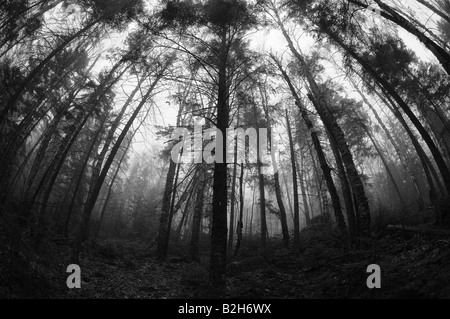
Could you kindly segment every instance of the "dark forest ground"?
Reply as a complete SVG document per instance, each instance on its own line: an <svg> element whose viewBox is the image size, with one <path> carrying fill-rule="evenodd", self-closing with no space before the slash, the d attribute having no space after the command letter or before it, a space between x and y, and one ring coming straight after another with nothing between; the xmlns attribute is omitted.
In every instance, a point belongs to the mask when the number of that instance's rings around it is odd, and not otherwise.
<svg viewBox="0 0 450 319"><path fill-rule="evenodd" d="M370 249L344 253L335 232L328 225L316 224L302 231L300 250L295 253L281 247L279 239L271 239L266 260L260 256L258 252L259 239L244 238L239 257L228 266L227 298L276 298L286 299L297 298L450 298L450 240L448 231L437 230L430 224L405 230L380 227ZM14 267L14 276L10 276L8 271L11 264L5 262L8 252L3 244L1 252L0 298L150 298L154 299L177 298L208 298L208 258L207 247L202 247L202 260L200 264L187 262L183 255L187 248L181 246L172 251L166 262L156 261L154 248L144 241L119 239L100 239L86 241L80 262L82 283L81 289L69 290L66 286L68 258L70 251L69 243L64 240L48 240L38 256L31 248L17 256ZM382 273L381 289L369 290L366 285L367 266L374 263L380 265Z"/></svg>

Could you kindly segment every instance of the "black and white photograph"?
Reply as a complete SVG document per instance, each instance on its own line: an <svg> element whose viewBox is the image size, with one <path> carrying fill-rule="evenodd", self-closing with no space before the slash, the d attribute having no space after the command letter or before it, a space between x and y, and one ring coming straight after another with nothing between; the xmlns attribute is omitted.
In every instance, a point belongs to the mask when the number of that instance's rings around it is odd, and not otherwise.
<svg viewBox="0 0 450 319"><path fill-rule="evenodd" d="M179 315L199 318L254 314L279 316L291 306L301 307L301 299L450 299L450 0L1 0L0 5L0 299L145 299L156 306L164 303L164 315Z"/></svg>

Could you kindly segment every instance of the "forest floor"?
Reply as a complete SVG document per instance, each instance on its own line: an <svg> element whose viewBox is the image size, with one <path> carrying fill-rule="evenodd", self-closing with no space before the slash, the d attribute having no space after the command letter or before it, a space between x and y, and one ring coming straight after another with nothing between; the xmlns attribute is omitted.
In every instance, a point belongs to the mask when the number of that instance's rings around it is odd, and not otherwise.
<svg viewBox="0 0 450 319"><path fill-rule="evenodd" d="M436 229L431 225L423 225L405 229L385 226L378 232L371 249L355 251L347 254L343 251L335 234L323 225L315 225L301 231L301 249L295 253L282 247L279 239L271 239L266 259L258 254L259 239L244 238L238 258L228 264L227 298L237 299L246 298L252 299L333 298L450 298L450 232ZM203 249L202 263L190 263L183 255L183 248L173 251L166 262L156 261L154 246L149 250L149 244L139 240L109 239L99 239L86 242L80 261L82 289L69 290L66 286L66 280L69 275L66 270L70 248L65 240L49 242L34 262L17 266L13 277L7 275L7 265L0 264L0 298L147 298L156 299L179 298L208 298L208 260L207 249ZM366 270L369 264L378 264L381 268L381 289L368 289L366 285L368 274ZM1 285L2 281L10 286Z"/></svg>

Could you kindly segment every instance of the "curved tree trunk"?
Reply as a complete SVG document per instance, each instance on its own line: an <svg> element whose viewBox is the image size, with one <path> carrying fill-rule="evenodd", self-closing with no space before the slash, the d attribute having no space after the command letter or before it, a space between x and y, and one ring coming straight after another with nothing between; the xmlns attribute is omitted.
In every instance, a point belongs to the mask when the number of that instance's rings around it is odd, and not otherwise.
<svg viewBox="0 0 450 319"><path fill-rule="evenodd" d="M186 200L186 203L183 210L182 217L178 225L175 237L175 241L177 244L180 239L181 232L184 224L186 223L190 210L189 206L191 206L191 200L194 194L195 193L193 188L192 187L189 191L189 194ZM194 184L193 187L198 186L197 184Z"/></svg>
<svg viewBox="0 0 450 319"><path fill-rule="evenodd" d="M307 191L305 185L305 178L304 163L304 159L302 151L301 150L300 158L299 171L299 175L300 189L302 194L302 198L304 209L304 213L307 227L308 225L309 227L311 220L311 216L310 214L308 201L307 194L308 196Z"/></svg>
<svg viewBox="0 0 450 319"><path fill-rule="evenodd" d="M66 135L49 167L47 169L33 197L32 203L34 203L42 190L44 190L42 198L40 210L38 216L38 225L42 224L46 206L51 194L55 182L61 168L73 144L76 140L79 134L95 110L92 106L85 115L84 113L84 117L77 129L77 121L71 130L73 130ZM109 83L101 88L100 92L95 101L112 87L122 76L125 72L127 68L125 68L122 72ZM116 70L122 63L120 60L112 69L109 73L110 77L114 74ZM83 113L79 115L83 118ZM43 227L38 226L38 230ZM89 193L88 195L88 202L89 200Z"/></svg>
<svg viewBox="0 0 450 319"><path fill-rule="evenodd" d="M134 131L132 136L131 136L127 146L124 151L117 165L116 169L109 185L108 188L107 196L101 212L99 220L96 231L96 237L98 237L100 232L105 213L108 206L109 201L112 194L113 186L118 175L123 162L125 159L132 144L133 139L136 133L139 129L142 123L142 121ZM68 219L66 221L66 227L68 227ZM70 215L67 217L70 218Z"/></svg>
<svg viewBox="0 0 450 319"><path fill-rule="evenodd" d="M32 16L22 20L24 21L15 27L9 34L8 38L1 42L0 43L0 49L6 44L14 39L15 39L19 32L25 28L28 25L29 21L32 21L42 16L48 11L52 9L65 0L57 0L52 3L48 3L42 8L37 12L32 15Z"/></svg>
<svg viewBox="0 0 450 319"><path fill-rule="evenodd" d="M293 208L291 199L288 185L287 180L286 174L285 174L280 165L280 168L279 168L282 173L282 174L284 185L286 189L286 193L288 202L291 215L293 221L294 219L294 210Z"/></svg>
<svg viewBox="0 0 450 319"><path fill-rule="evenodd" d="M354 196L357 200L356 204L360 218L360 231L363 236L370 237L370 228L371 220L369 204L365 192L363 183L354 163L353 158L342 131L333 115L329 110L323 98L322 93L311 72L303 56L297 51L278 14L276 11L274 11L278 24L286 40L291 51L304 70L306 78L312 91L308 96L318 112L322 120L329 131L336 139L336 143L340 151L352 189Z"/></svg>
<svg viewBox="0 0 450 319"><path fill-rule="evenodd" d="M450 17L447 15L445 13L428 1L424 0L417 0L417 1L432 11L450 24Z"/></svg>
<svg viewBox="0 0 450 319"><path fill-rule="evenodd" d="M65 40L56 48L35 68L31 72L22 82L11 97L3 108L0 113L0 125L5 120L9 112L15 105L17 101L21 98L22 94L35 77L39 75L39 74L50 61L63 50L73 41L87 31L96 25L101 19L97 19L92 21L82 28L82 29L70 36Z"/></svg>
<svg viewBox="0 0 450 319"><path fill-rule="evenodd" d="M236 195L236 190L237 168L237 150L238 152L237 145L237 139L235 139L234 154L233 173L231 189L230 202L231 207L230 208L229 234L228 235L228 255L232 255L231 254L233 247L234 225L234 220L236 201L235 197Z"/></svg>
<svg viewBox="0 0 450 319"><path fill-rule="evenodd" d="M78 126L74 126L74 130L68 134L61 144L57 152L40 184L33 197L33 205L41 191L44 189L36 223L36 244L39 245L43 234L43 229L44 219L48 201L55 182L69 152L76 140L79 134L89 118L89 115L84 115L82 122Z"/></svg>
<svg viewBox="0 0 450 319"><path fill-rule="evenodd" d="M38 124L41 122L54 106L52 103L47 103L51 105L44 111L40 111L40 116L36 117L36 110L32 109L27 111L23 119L19 124L16 132L9 142L5 149L5 158L14 158L18 148L24 144ZM57 76L48 87L45 92L36 104L38 105L38 109L43 105L52 91L57 89L60 85L75 68L71 68L63 74L65 75ZM65 105L59 109L55 109L55 118L66 111L70 106L74 99L83 87L80 85L79 87L69 100L68 102L64 102ZM99 60L100 56L98 56L87 72L89 73L94 65ZM64 103L61 96L56 104L56 105ZM3 168L5 171L7 168Z"/></svg>
<svg viewBox="0 0 450 319"><path fill-rule="evenodd" d="M392 136L391 132L390 132L381 118L373 105L368 101L366 97L354 82L350 78L350 81L358 93L362 98L365 103L369 108L375 117L378 124L383 130L394 149L399 159L401 164L406 172L407 172L411 175L411 179L415 186L416 191L419 210L422 210L424 206L424 200L419 188L417 184L416 178L412 172L411 173L406 164L406 160L403 155L399 148L397 143Z"/></svg>
<svg viewBox="0 0 450 319"><path fill-rule="evenodd" d="M418 29L410 22L402 16L393 8L380 0L373 0L378 4L381 9L380 15L390 21L412 34L430 50L435 56L441 64L446 72L450 75L450 54L444 49L429 38L422 32ZM352 3L363 8L367 8L369 5L362 3L357 0L348 0Z"/></svg>
<svg viewBox="0 0 450 319"><path fill-rule="evenodd" d="M111 150L100 175L93 189L89 200L86 204L83 213L80 228L73 246L71 260L78 265L79 259L79 254L81 249L81 245L87 231L89 224L91 214L96 202L97 198L110 167L122 143L136 118L145 104L152 94L154 89L168 67L173 60L169 60L166 64L162 71L158 74L145 95L143 96L141 101L134 111L124 127L115 144Z"/></svg>
<svg viewBox="0 0 450 319"><path fill-rule="evenodd" d="M165 187L162 204L160 222L158 237L157 256L159 260L165 260L167 256L167 248L165 245L165 240L168 226L169 219L171 198L171 194L173 190L174 184L174 180L177 164L170 160L168 172L167 174Z"/></svg>
<svg viewBox="0 0 450 319"><path fill-rule="evenodd" d="M93 153L94 148L99 147L96 141L103 129L103 122L102 125L97 131L97 132L92 140L91 144L83 162L82 166L79 172L79 174L72 197L66 217L64 227L64 233L67 238L68 232L68 227L75 203L77 197L83 180L85 176L85 170L91 157L92 151Z"/></svg>
<svg viewBox="0 0 450 319"><path fill-rule="evenodd" d="M290 155L291 159L292 175L293 184L294 216L294 244L297 248L300 243L300 236L299 213L299 201L298 186L297 173L295 155L294 145L289 117L287 109L286 108L285 113L289 143Z"/></svg>
<svg viewBox="0 0 450 319"><path fill-rule="evenodd" d="M370 129L365 126L362 127L371 141L382 162L389 177L390 178L399 199L400 200L401 208L404 214L407 210L407 206L405 202L399 187L394 177L390 168L387 160L385 156L381 150Z"/></svg>
<svg viewBox="0 0 450 319"><path fill-rule="evenodd" d="M356 226L356 215L355 215L353 198L350 185L343 161L335 140L331 134L327 130L328 137L335 159L337 168L342 191L346 212L348 224L349 232L350 244L354 244L356 237L359 237Z"/></svg>
<svg viewBox="0 0 450 319"><path fill-rule="evenodd" d="M289 245L289 239L290 239L288 226L287 221L286 211L284 205L282 197L281 188L279 178L279 173L277 169L275 175L274 173L275 191L276 197L280 213L280 219L282 231L283 241L283 245L287 248Z"/></svg>
<svg viewBox="0 0 450 319"><path fill-rule="evenodd" d="M239 202L240 204L239 215L239 219L237 227L237 237L236 244L234 252L234 258L236 258L238 254L240 248L241 240L242 242L243 230L244 225L243 222L244 198L243 190L244 170L244 163L241 163L240 181L239 184L239 194L240 198Z"/></svg>
<svg viewBox="0 0 450 319"><path fill-rule="evenodd" d="M261 239L260 237L262 255L265 256L267 252L267 230L266 209L265 186L265 180L264 176L262 172L262 163L261 158L264 154L261 153L262 150L265 149L261 144L261 138L260 134L259 127L256 127L257 141L257 164L258 180L260 200L260 225ZM255 119L257 119L257 112L256 105L254 103L253 108Z"/></svg>
<svg viewBox="0 0 450 319"><path fill-rule="evenodd" d="M43 5L49 0L41 0L41 1L34 3L36 4L31 5L27 8L16 15L11 17L8 18L10 19L3 19L6 20L0 26L0 30L2 30L7 24L16 22L17 19L18 21L18 17L25 15L27 12L32 10L32 9L41 5ZM57 0L55 1L59 1L61 0ZM1 9L1 5L0 7Z"/></svg>
<svg viewBox="0 0 450 319"><path fill-rule="evenodd" d="M224 294L226 285L227 236L227 201L228 197L227 190L227 172L226 153L227 137L226 130L228 127L230 118L229 95L228 79L227 64L228 60L229 44L227 40L227 34L228 28L224 27L220 32L221 43L220 56L220 60L218 70L217 122L217 130L223 133L222 150L216 151L216 155L221 153L223 160L220 164L217 160L214 164L212 217L211 232L211 244L210 267L209 276L217 298Z"/></svg>
<svg viewBox="0 0 450 319"><path fill-rule="evenodd" d="M283 240L283 245L287 248L289 244L289 232L285 207L283 201L281 190L280 181L279 168L275 157L275 153L272 148L276 147L272 145L272 128L271 121L268 110L267 99L260 85L260 92L264 102L263 105L265 115L267 123L269 123L267 130L268 134L268 138L274 175L275 193L279 209Z"/></svg>
<svg viewBox="0 0 450 319"><path fill-rule="evenodd" d="M168 252L170 236L172 229L172 225L173 219L175 212L174 207L175 209L175 200L177 192L177 189L179 186L178 182L180 169L181 165L181 159L183 155L183 149L180 153L179 161L176 168L176 171L174 179L174 183L171 195L172 196L170 204L170 209L168 218L167 227L165 231L166 232L164 237L160 237L159 236L158 241L162 240L165 242L161 245L165 248L164 254L166 259Z"/></svg>
<svg viewBox="0 0 450 319"><path fill-rule="evenodd" d="M421 162L426 177L429 185L430 191L433 194L438 194L434 183L439 187L441 194L445 194L446 191L444 186L442 186L439 177L436 172L433 165L419 142L417 138L411 129L398 108L395 104L390 98L384 90L385 96L375 91L382 101L386 105L399 121L407 133L411 140ZM382 90L384 88L380 87Z"/></svg>
<svg viewBox="0 0 450 319"><path fill-rule="evenodd" d="M325 104L320 102L311 94L307 95L314 105L333 140L339 150L340 155L348 176L354 197L356 200L355 205L356 204L360 219L359 223L360 223L359 229L362 235L366 237L370 237L370 226L371 220L369 204L365 192L364 186L361 177L358 172L349 147L346 141L343 131L338 124L334 115L330 112ZM320 96L318 93L316 96Z"/></svg>
<svg viewBox="0 0 450 319"><path fill-rule="evenodd" d="M417 129L433 155L439 170L442 176L447 193L450 194L450 172L440 152L430 135L413 112L391 85L374 70L366 61L347 45L336 35L332 32L328 30L323 30L333 41L343 49L361 65L379 84L395 100L409 118L413 124Z"/></svg>
<svg viewBox="0 0 450 319"><path fill-rule="evenodd" d="M303 119L309 130L310 130L311 136L318 158L331 198L335 216L344 240L346 249L348 246L348 231L343 217L341 203L331 173L331 169L327 162L326 157L314 126L309 117L306 109L296 91L289 77L282 67L278 60L276 58L272 57L283 76L290 89L292 94L301 113Z"/></svg>
<svg viewBox="0 0 450 319"><path fill-rule="evenodd" d="M200 173L198 186L197 187L195 204L192 225L191 239L189 249L189 255L191 260L198 262L200 262L199 251L199 246L201 226L202 217L203 213L204 199L204 195L206 180L205 176L206 172L202 171ZM203 166L200 170L204 170Z"/></svg>
<svg viewBox="0 0 450 319"><path fill-rule="evenodd" d="M64 112L59 112L52 120L44 133L44 137L38 149L34 160L31 166L30 171L27 178L27 182L25 190L25 197L29 193L37 175L39 171L42 167L43 161L49 144L53 136L56 131L58 126L64 115Z"/></svg>

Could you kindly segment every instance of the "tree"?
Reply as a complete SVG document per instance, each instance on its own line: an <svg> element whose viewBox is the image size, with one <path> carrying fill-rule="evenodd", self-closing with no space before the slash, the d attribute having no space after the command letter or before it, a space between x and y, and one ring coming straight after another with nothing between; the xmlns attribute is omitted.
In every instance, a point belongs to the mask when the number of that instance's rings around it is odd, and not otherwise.
<svg viewBox="0 0 450 319"><path fill-rule="evenodd" d="M339 197L331 174L331 169L328 164L315 127L309 116L307 110L299 96L288 75L276 57L272 56L272 59L282 75L289 88L297 106L301 113L302 117L310 132L311 136L318 159L327 184L328 190L331 196L334 212L342 234L346 241L347 234L347 230L344 219L343 220L342 210Z"/></svg>
<svg viewBox="0 0 450 319"><path fill-rule="evenodd" d="M289 120L289 114L286 108L286 115L285 115L289 140L289 147L291 159L292 172L293 190L294 196L293 194L294 206L294 243L297 247L300 243L300 239L299 212L299 200L298 187L297 174L296 161L294 147L294 143L292 135L292 131L291 126Z"/></svg>
<svg viewBox="0 0 450 319"><path fill-rule="evenodd" d="M229 65L233 50L237 48L241 42L238 38L253 26L255 21L249 5L243 1L237 0L228 1L220 0L211 0L204 3L189 3L182 1L167 1L165 8L161 14L163 25L168 27L177 28L189 37L199 41L209 56L205 57L188 51L202 66L214 82L217 90L216 118L215 123L218 134L223 136L222 145L216 145L216 159L222 156L222 160L217 160L214 165L213 188L213 206L211 246L210 280L219 295L221 295L225 286L225 278L227 247L227 166L225 157L227 141L225 132L230 122L230 78L237 75L240 68L230 70ZM208 34L215 39L209 43L197 38L188 28L192 26L201 29L207 29Z"/></svg>
<svg viewBox="0 0 450 319"><path fill-rule="evenodd" d="M150 86L138 105L133 112L131 116L128 120L111 151L93 188L91 194L83 212L81 225L77 236L73 246L71 259L74 263L78 263L81 246L82 241L86 238L90 217L99 193L103 185L103 183L117 153L131 126L143 107L145 106L153 91L167 70L173 62L173 58L170 56L161 62L161 65L155 70L154 79Z"/></svg>

